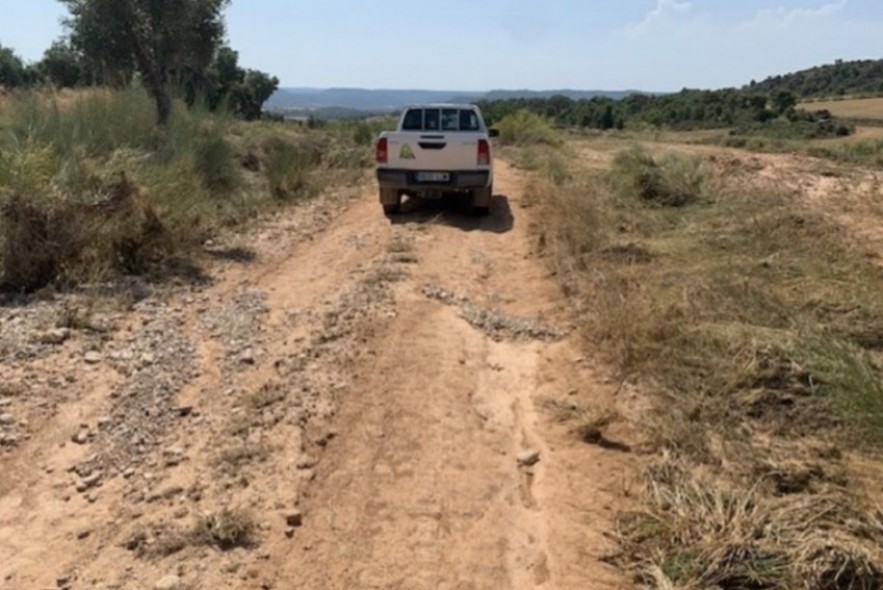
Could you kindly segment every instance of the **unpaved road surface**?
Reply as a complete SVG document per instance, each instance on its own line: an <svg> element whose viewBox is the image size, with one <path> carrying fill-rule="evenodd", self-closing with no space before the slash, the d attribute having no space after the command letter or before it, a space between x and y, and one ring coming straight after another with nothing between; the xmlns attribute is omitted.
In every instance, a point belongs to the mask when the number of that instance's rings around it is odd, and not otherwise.
<svg viewBox="0 0 883 590"><path fill-rule="evenodd" d="M450 206L414 203L406 214L391 221L382 216L371 182L326 196L210 248L216 258L208 283L152 290L136 283L122 296L126 309L65 298L1 308L0 461L0 588L155 588L402 589L415 590L623 588L628 584L602 561L616 548L609 538L615 509L632 487L631 455L582 444L545 406L548 400L604 405L615 394L571 333L568 311L552 277L531 251L530 211L520 207L524 182L516 171L501 163L491 217L478 220ZM221 547L193 534L195 523L221 523L228 509L254 528L247 547Z"/></svg>

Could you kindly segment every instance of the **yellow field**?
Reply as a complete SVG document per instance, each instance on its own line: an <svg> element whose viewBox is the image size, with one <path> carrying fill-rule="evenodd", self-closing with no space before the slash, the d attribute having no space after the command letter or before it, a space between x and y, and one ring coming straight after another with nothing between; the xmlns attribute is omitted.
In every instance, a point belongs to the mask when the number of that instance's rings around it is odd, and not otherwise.
<svg viewBox="0 0 883 590"><path fill-rule="evenodd" d="M808 110L819 110L824 109L828 110L837 117L857 119L878 119L883 120L883 98L870 98L868 99L851 99L839 101L826 101L803 103L800 106Z"/></svg>

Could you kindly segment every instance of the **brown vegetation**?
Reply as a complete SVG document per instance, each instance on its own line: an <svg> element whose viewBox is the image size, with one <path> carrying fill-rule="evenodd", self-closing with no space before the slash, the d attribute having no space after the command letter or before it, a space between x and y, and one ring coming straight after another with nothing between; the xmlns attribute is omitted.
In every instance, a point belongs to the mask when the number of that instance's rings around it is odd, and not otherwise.
<svg viewBox="0 0 883 590"><path fill-rule="evenodd" d="M533 177L530 202L540 206L539 245L578 308L585 339L602 351L624 380L634 382L646 394L640 404L611 410L556 408L596 442L610 417L620 412L638 425L654 458L646 469L647 494L642 505L621 515L622 551L615 561L635 571L637 580L657 588L879 588L883 575L883 515L853 483L848 457L875 454L882 433L883 403L879 345L865 336L883 331L883 276L841 229L783 187L777 190L741 182L749 175L724 174L720 162L669 152L662 155L634 148L617 154L609 170L597 171L572 163L566 176L559 173L561 155L549 151Z"/></svg>

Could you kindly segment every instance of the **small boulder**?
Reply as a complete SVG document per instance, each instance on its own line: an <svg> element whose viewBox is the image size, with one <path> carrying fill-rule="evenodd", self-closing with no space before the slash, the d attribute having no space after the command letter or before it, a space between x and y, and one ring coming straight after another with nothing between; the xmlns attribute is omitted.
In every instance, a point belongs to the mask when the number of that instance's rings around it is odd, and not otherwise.
<svg viewBox="0 0 883 590"><path fill-rule="evenodd" d="M519 466L529 467L533 466L540 462L540 451L536 450L529 450L523 452L518 455L517 459Z"/></svg>
<svg viewBox="0 0 883 590"><path fill-rule="evenodd" d="M303 523L303 517L302 512L298 509L293 509L286 512L284 516L286 522L289 527L300 527Z"/></svg>

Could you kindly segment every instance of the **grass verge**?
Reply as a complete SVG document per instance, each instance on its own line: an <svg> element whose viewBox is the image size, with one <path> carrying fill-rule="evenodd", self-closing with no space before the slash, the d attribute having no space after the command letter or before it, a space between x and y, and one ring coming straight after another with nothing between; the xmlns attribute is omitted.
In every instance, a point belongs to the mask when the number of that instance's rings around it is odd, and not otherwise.
<svg viewBox="0 0 883 590"><path fill-rule="evenodd" d="M883 273L850 247L847 235L788 193L731 185L712 163L674 153L659 155L633 148L617 155L607 171L587 170L570 161L566 177L553 174L553 166L537 166L526 199L538 206L537 241L577 308L584 337L595 350L601 350L618 372L648 394L641 406L606 411L566 408L566 419L583 439L602 440L604 425L621 412L639 426L652 457L645 474L647 489L643 503L621 516L622 552L615 560L634 573L637 582L653 588L881 588L883 564L883 516L851 467L855 458L875 461L883 431L882 348L872 334L883 333Z"/></svg>

